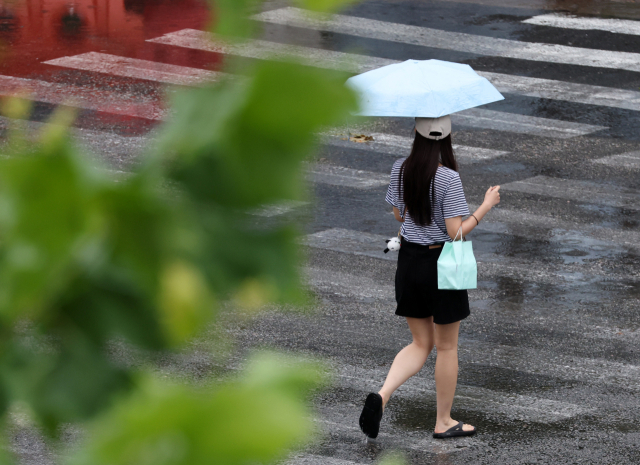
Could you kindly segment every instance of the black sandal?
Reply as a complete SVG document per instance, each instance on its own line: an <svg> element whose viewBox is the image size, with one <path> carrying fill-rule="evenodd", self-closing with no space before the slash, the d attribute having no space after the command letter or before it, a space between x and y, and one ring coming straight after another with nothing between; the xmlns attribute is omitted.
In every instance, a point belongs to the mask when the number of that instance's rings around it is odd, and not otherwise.
<svg viewBox="0 0 640 465"><path fill-rule="evenodd" d="M476 429L468 431L463 430L463 422L459 422L459 423L446 431L442 433L433 433L433 438L440 439L448 438L453 437L472 436L476 433Z"/></svg>
<svg viewBox="0 0 640 465"><path fill-rule="evenodd" d="M360 428L366 436L373 439L378 436L380 424L383 412L383 403L382 398L379 394L371 393L367 397L359 421Z"/></svg>

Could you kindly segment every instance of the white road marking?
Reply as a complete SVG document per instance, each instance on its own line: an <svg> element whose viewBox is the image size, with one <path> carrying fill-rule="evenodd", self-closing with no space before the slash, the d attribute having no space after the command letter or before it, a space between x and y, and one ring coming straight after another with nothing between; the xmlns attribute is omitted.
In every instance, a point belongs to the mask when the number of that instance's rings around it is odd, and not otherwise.
<svg viewBox="0 0 640 465"><path fill-rule="evenodd" d="M389 185L389 175L385 174L347 168L339 166L318 164L308 166L307 171L314 182L326 184L365 189Z"/></svg>
<svg viewBox="0 0 640 465"><path fill-rule="evenodd" d="M628 70L633 71L640 71L640 54L573 47L560 45L517 41L408 25L335 14L326 20L318 16L312 16L310 12L298 8L288 7L261 13L253 17L258 20L272 23L339 33L369 38L449 50L453 50L486 56L497 56L534 61Z"/></svg>
<svg viewBox="0 0 640 465"><path fill-rule="evenodd" d="M460 357L465 362L485 366L492 366L534 375L545 375L564 380L585 382L610 386L632 391L640 391L640 366L598 358L590 358L573 355L559 355L547 350L500 344L485 341L464 338L459 345ZM339 279L347 280L354 279L354 283L348 287L356 292L351 295L357 297L361 295L357 289L358 284L369 286L371 279L344 273L337 273L334 286L338 290L345 289ZM352 326L338 324L332 329L337 339L359 341L363 340L363 333ZM313 270L314 276L318 273L327 275L335 272L331 270ZM321 289L323 284L317 285L314 277L311 282L314 287ZM392 301L396 295L392 290L388 296ZM395 343L381 347L393 348ZM383 288L394 288L390 285L382 285Z"/></svg>
<svg viewBox="0 0 640 465"><path fill-rule="evenodd" d="M318 290L328 292L334 295L355 297L363 299L388 300L393 300L395 296L394 286L390 284L382 284L370 278L329 270L313 267L306 267L303 271L307 284Z"/></svg>
<svg viewBox="0 0 640 465"><path fill-rule="evenodd" d="M44 62L46 64L68 68L97 72L112 75L179 85L194 85L214 80L220 77L221 73L205 70L124 57L95 52L89 52L83 54L55 59Z"/></svg>
<svg viewBox="0 0 640 465"><path fill-rule="evenodd" d="M35 101L72 106L79 108L156 120L162 120L167 113L160 103L155 100L137 95L118 92L116 93L87 88L79 86L61 84L38 80L20 78L0 75L0 96L16 96Z"/></svg>
<svg viewBox="0 0 640 465"><path fill-rule="evenodd" d="M507 209L499 206L490 212L475 230L508 234L529 237L537 237L532 228L544 231L548 235L546 239L554 243L580 246L587 249L594 248L600 250L607 247L610 254L611 247L622 246L640 251L640 231L626 231L588 224L580 224L548 216L537 215L526 212ZM479 205L469 204L470 211L474 211Z"/></svg>
<svg viewBox="0 0 640 465"><path fill-rule="evenodd" d="M364 465L364 464L347 460L344 460L332 457L312 454L298 454L289 457L286 461L282 462L282 465ZM324 423L321 419L319 423Z"/></svg>
<svg viewBox="0 0 640 465"><path fill-rule="evenodd" d="M553 80L487 72L477 72L482 76L488 79L500 92L518 94L532 97L571 102L583 104L625 109L636 111L640 111L640 92L609 87L582 84Z"/></svg>
<svg viewBox="0 0 640 465"><path fill-rule="evenodd" d="M299 46L287 45L264 41L250 41L243 44L225 45L206 32L190 29L185 29L156 38L148 41L189 48L260 59L283 59L287 57L293 57L311 66L343 70L355 73L360 73L399 62L395 60ZM487 72L477 72L489 80L500 92L518 94L526 96L640 111L640 92L620 89L521 76Z"/></svg>
<svg viewBox="0 0 640 465"><path fill-rule="evenodd" d="M453 124L477 128L490 129L500 131L505 131L538 136L565 139L585 135L607 129L607 127L575 123L559 120L536 117L496 111L478 108L473 108L451 116Z"/></svg>
<svg viewBox="0 0 640 465"><path fill-rule="evenodd" d="M272 217L282 215L293 211L304 206L309 205L309 202L299 201L294 201L286 201L273 204L264 205L259 208L255 210L251 213L257 216L268 217Z"/></svg>
<svg viewBox="0 0 640 465"><path fill-rule="evenodd" d="M458 384L454 401L456 408L479 412L486 416L495 418L506 417L515 420L549 423L563 420L594 411L588 406L530 396L501 392L479 387ZM341 364L339 368L339 377L341 386L367 391L379 389L387 374L388 368L366 368L357 366ZM435 381L430 377L418 374L407 381L394 393L394 397L407 398L414 398L418 395L424 401L425 394L435 404Z"/></svg>
<svg viewBox="0 0 640 465"><path fill-rule="evenodd" d="M559 28L581 30L598 30L616 33L634 35L640 35L640 21L591 17L580 17L558 13L552 13L533 17L521 22L529 24L554 27Z"/></svg>
<svg viewBox="0 0 640 465"><path fill-rule="evenodd" d="M134 160L150 148L154 141L154 137L149 135L143 136L123 136L113 133L91 130L82 128L72 127L69 132L73 137L75 142L82 146L87 148L93 154L102 156L102 158L108 160L110 155L118 155L123 152ZM0 130L17 125L19 127L25 130L28 137L34 139L39 136L40 132L50 124L34 121L10 119L6 117L0 116Z"/></svg>
<svg viewBox="0 0 640 465"><path fill-rule="evenodd" d="M260 40L253 40L242 43L235 43L225 42L208 32L191 29L184 29L179 31L166 34L157 38L146 40L149 42L158 43L186 48L258 59L271 59L278 60L294 58L307 65L332 69L351 71L364 67L372 69L390 64L397 63L397 61L388 59L368 57L360 55L330 51L326 50L272 42Z"/></svg>
<svg viewBox="0 0 640 465"><path fill-rule="evenodd" d="M384 253L385 241L394 235L392 230L388 237L376 234L338 228L333 228L304 236L301 242L305 245L315 248L370 257L392 261L396 261L398 256L397 252ZM553 272L539 267L535 269L530 266L505 261L503 256L498 262L479 261L479 280L484 279L488 276L509 276L515 279L524 279L528 281L554 285L566 284L571 278L570 274Z"/></svg>
<svg viewBox="0 0 640 465"><path fill-rule="evenodd" d="M537 176L531 178L502 185L502 189L537 195L560 198L579 202L583 202L640 211L640 191L638 190L584 181L555 178L544 176Z"/></svg>
<svg viewBox="0 0 640 465"><path fill-rule="evenodd" d="M369 142L359 143L346 140L346 136L326 136L321 142L330 145L357 149L370 150L380 153L384 153L400 157L407 157L413 143L413 138L399 135L382 133L367 133L367 135L372 136L374 140ZM458 145L454 144L453 147L457 160L463 163L471 163L488 160L508 154L509 152L483 148Z"/></svg>
<svg viewBox="0 0 640 465"><path fill-rule="evenodd" d="M603 276L620 281L638 282L640 277L628 274L622 275L614 275L610 272L592 269L587 273L582 266L569 264L562 265L539 263L534 266L516 258L507 258L498 254L486 252L475 256L478 261L478 280L492 280L498 277L507 276L515 280L520 280L524 282L538 283L556 286L583 286L602 281ZM398 256L397 252L384 253L385 240L395 235L396 231L390 230L388 236L338 228L332 228L303 236L301 244L314 248L392 261L396 261ZM584 247L587 252L596 249L594 254L603 253L604 247L611 241L596 241L574 240L570 245L574 248ZM561 244L563 240L571 241L572 236L566 232L564 236L559 233L555 240ZM522 237L524 233L514 234Z"/></svg>
<svg viewBox="0 0 640 465"><path fill-rule="evenodd" d="M591 161L595 163L617 167L640 169L640 151L633 151L635 152L630 152L606 157L594 160Z"/></svg>
<svg viewBox="0 0 640 465"><path fill-rule="evenodd" d="M333 418L341 418L340 422L331 420L326 418L316 419L316 421L326 433L338 433L353 438L358 438L365 442L373 444L383 444L388 447L403 450L407 449L434 454L449 454L461 451L470 447L480 447L486 445L476 437L464 437L458 438L454 441L443 441L432 438L421 430L413 431L393 427L393 425L386 424L382 429L376 439L366 439L355 421L350 418L344 418L345 413L353 409L352 404L336 403L334 408L330 408L325 404L320 409L323 416ZM357 420L361 406L357 405L353 418Z"/></svg>

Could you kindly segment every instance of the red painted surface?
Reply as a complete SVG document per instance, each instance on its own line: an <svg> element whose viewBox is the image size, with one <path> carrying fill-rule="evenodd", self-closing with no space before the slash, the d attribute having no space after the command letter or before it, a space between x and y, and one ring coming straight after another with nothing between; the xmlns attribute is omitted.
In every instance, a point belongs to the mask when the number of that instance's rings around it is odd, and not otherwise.
<svg viewBox="0 0 640 465"><path fill-rule="evenodd" d="M51 59L94 51L129 57L195 67L209 67L199 56L177 48L162 47L144 42L145 40L186 28L205 29L211 18L209 5L203 0L20 0L9 1L5 0L0 7L0 40L2 44L2 53L0 57L0 74L22 77L45 78L61 71L41 63Z"/></svg>

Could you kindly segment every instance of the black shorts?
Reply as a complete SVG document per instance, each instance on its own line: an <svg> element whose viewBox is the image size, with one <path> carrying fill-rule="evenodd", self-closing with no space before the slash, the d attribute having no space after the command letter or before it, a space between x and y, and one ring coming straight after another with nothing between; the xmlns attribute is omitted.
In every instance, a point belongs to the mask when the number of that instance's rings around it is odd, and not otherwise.
<svg viewBox="0 0 640 465"><path fill-rule="evenodd" d="M437 262L443 247L431 249L427 246L409 242L402 237L395 280L395 287L397 307L396 315L415 318L427 318L433 316L435 324L447 324L460 321L470 315L468 296L467 290L438 290Z"/></svg>

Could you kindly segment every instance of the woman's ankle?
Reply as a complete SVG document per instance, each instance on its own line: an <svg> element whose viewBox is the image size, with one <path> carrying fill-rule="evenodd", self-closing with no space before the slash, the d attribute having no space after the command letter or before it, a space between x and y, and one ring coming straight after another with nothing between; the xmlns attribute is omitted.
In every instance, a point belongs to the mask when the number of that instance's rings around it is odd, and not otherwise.
<svg viewBox="0 0 640 465"><path fill-rule="evenodd" d="M383 390L381 390L377 393L382 397L383 404L383 408L385 407L390 397L390 394L385 393Z"/></svg>
<svg viewBox="0 0 640 465"><path fill-rule="evenodd" d="M436 431L439 430L444 430L449 429L452 423L456 422L449 416L445 418L437 418L435 427Z"/></svg>

